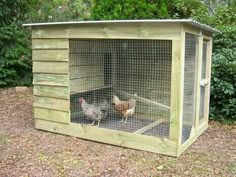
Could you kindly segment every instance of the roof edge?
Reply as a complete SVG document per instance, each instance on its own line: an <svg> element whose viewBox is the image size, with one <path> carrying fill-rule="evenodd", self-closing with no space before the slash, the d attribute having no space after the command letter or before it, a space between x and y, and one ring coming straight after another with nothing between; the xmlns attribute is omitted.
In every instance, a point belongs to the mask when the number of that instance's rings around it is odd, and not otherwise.
<svg viewBox="0 0 236 177"><path fill-rule="evenodd" d="M23 26L44 26L59 25L63 25L82 24L97 24L116 23L149 23L153 22L160 23L172 23L170 22L179 23L186 23L202 29L207 31L220 33L220 31L209 26L201 23L195 20L191 19L148 19L144 20L144 19L142 20L106 20L88 21L75 21L57 22L51 22L39 23L35 23L23 24Z"/></svg>

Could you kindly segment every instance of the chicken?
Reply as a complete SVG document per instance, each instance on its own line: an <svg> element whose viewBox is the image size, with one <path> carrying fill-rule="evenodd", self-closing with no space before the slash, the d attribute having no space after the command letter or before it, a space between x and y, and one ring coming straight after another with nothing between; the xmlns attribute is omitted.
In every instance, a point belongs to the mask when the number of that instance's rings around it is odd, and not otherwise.
<svg viewBox="0 0 236 177"><path fill-rule="evenodd" d="M79 98L79 103L81 106L84 114L87 118L88 119L93 120L92 124L90 125L94 125L96 121L98 121L98 125L97 126L101 125L100 124L101 119L106 118L108 109L108 107L107 103L102 104L98 105L88 104L83 98Z"/></svg>
<svg viewBox="0 0 236 177"><path fill-rule="evenodd" d="M128 101L122 101L115 95L113 95L112 102L113 100L114 107L117 112L122 116L122 118L121 122L127 123L126 122L127 122L127 118L132 116L135 112L136 100L132 99L131 99ZM124 120L125 117L125 121Z"/></svg>

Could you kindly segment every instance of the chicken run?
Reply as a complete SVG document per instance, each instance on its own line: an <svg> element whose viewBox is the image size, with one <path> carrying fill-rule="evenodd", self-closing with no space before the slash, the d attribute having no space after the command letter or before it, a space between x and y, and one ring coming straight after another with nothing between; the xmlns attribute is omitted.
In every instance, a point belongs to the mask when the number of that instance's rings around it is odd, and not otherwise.
<svg viewBox="0 0 236 177"><path fill-rule="evenodd" d="M207 129L208 125L212 39L212 33L218 31L208 26L190 19L174 20L129 20L58 22L27 24L23 25L32 27L32 48L33 70L35 128L115 145L164 154L172 156L179 156Z"/></svg>
<svg viewBox="0 0 236 177"><path fill-rule="evenodd" d="M136 132L152 123L161 119L164 120L169 120L170 100L171 68L171 42L164 40L159 41L139 40L106 40L102 39L98 40L86 39L81 40L71 40L69 44L70 46L70 56L73 62L72 66L72 72L76 72L71 75L72 83L76 77L83 77L88 83L83 85L84 88L78 94L77 87L71 95L72 122L76 122L82 124L94 125L95 121L99 127L130 132ZM164 122L142 133L149 135L168 137L168 124ZM144 50L145 46L149 46L149 48Z"/></svg>

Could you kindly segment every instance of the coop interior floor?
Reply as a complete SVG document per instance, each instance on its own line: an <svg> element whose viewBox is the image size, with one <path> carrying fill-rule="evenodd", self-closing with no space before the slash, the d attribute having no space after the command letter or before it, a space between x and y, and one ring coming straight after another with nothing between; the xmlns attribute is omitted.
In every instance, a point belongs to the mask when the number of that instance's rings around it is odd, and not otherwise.
<svg viewBox="0 0 236 177"><path fill-rule="evenodd" d="M106 119L101 120L100 125L101 128L105 128L115 130L133 133L142 128L154 122L151 120L146 119L138 118L134 116L130 118L129 117L126 123L119 122L121 121L121 117L119 115L115 115L111 113L106 117ZM155 136L164 137L168 137L169 135L169 123L167 123L163 122L152 128L143 133L145 135ZM87 119L84 115L79 115L75 116L73 116L72 115L71 122L76 123L82 124L86 124L88 125L92 123L92 121ZM94 125L97 125L97 121L96 124Z"/></svg>
<svg viewBox="0 0 236 177"><path fill-rule="evenodd" d="M120 117L116 115L115 117L113 114L109 114L107 117L100 122L100 127L109 129L133 133L142 128L146 126L151 124L153 121L145 119L136 118L135 116L131 118L128 119L126 123L122 123ZM144 132L143 135L154 136L168 138L169 136L169 123L167 122L163 122ZM71 118L71 122L76 123L82 124L89 125L93 122L92 121L87 119L85 116L81 115L82 116L74 116ZM182 137L182 143L186 141L189 137L191 130L191 126L185 125L183 127L183 134L186 135Z"/></svg>

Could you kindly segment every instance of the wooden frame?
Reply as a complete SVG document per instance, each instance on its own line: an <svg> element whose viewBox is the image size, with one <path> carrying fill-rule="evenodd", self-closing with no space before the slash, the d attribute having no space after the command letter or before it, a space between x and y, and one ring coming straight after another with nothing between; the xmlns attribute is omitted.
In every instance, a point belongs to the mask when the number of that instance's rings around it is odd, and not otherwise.
<svg viewBox="0 0 236 177"><path fill-rule="evenodd" d="M201 80L200 74L201 70L202 45L204 40L208 40L207 63L207 74L210 83L211 52L212 48L212 39L211 37L212 31L207 31L205 27L199 28L183 22L174 23L170 22L162 23L163 22L138 22L132 23L96 23L53 25L38 25L32 27L32 39L34 99L34 106L35 128L53 132L82 138L105 143L163 154L176 157L183 153L208 127L209 102L210 84L208 84L206 95L206 109L204 121L199 122L198 117L199 117L200 91L199 85ZM159 119L132 133L112 130L85 125L72 123L70 120L71 115L70 108L70 93L78 92L70 81L71 77L75 77L81 73L71 73L72 62L70 65L69 46L69 40L72 39L139 39L162 40L172 40L171 94L170 107L159 103L147 100L145 98L132 96L141 101L164 107L170 111L170 120ZM197 69L195 109L195 118L190 135L189 139L183 143L182 142L183 107L184 81L185 37L186 32L196 35L198 39L198 46L197 50L198 56ZM169 133L169 138L147 136L142 134L156 125L168 121L170 126Z"/></svg>

